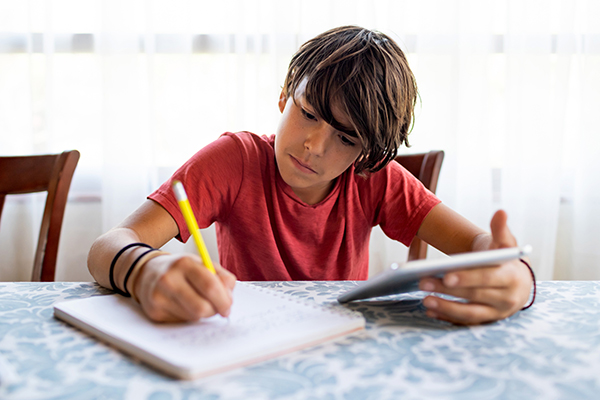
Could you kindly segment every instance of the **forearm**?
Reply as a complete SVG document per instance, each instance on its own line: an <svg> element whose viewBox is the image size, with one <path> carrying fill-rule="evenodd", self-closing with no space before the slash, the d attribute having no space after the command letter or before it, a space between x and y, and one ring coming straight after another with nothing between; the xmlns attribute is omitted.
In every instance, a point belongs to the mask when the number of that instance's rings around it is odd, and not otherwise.
<svg viewBox="0 0 600 400"><path fill-rule="evenodd" d="M417 234L418 237L431 245L446 254L455 254L486 249L491 241L490 234L481 229L463 217L446 206L442 202L432 209L423 222Z"/></svg>
<svg viewBox="0 0 600 400"><path fill-rule="evenodd" d="M96 239L92 246L88 255L88 268L91 274L98 283L104 287L111 288L109 273L111 264L115 256L122 248L131 243L141 242L140 238L133 230L126 228L115 228ZM114 277L115 281L120 289L123 289L122 284L127 270L141 249L132 248L121 255L115 264Z"/></svg>
<svg viewBox="0 0 600 400"><path fill-rule="evenodd" d="M160 205L148 199L143 205L131 215L121 224L98 238L91 247L88 257L88 269L97 282L106 287L111 288L109 274L111 263L119 251L129 244L134 243L144 243L155 248L161 247L175 236L178 232L178 228L172 217ZM122 286L125 276L135 260L143 253L147 251L148 247L134 247L122 253L116 261L114 271L114 280L118 288L125 290Z"/></svg>
<svg viewBox="0 0 600 400"><path fill-rule="evenodd" d="M216 264L216 276L203 266L199 256L189 254L173 255L151 250L144 246L134 246L122 252L114 264L113 278L116 288L129 293L139 302L144 312L154 321L192 321L219 313L224 316L228 315L232 300L231 294L236 280L235 276ZM156 249L162 246L178 234L178 227L175 221L165 209L151 200L148 200L121 224L98 238L91 247L88 258L88 268L98 283L108 288L112 288L110 277L111 265L117 254L129 244L142 243ZM130 275L125 289L125 279L131 269ZM151 253L143 256L149 249Z"/></svg>

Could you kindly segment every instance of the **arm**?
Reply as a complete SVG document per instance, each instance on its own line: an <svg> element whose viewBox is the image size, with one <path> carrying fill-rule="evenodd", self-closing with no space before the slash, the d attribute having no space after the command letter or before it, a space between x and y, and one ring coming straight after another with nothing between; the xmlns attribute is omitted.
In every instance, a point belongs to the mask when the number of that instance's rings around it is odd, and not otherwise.
<svg viewBox="0 0 600 400"><path fill-rule="evenodd" d="M142 266L134 281L127 282L129 291L136 294L145 313L152 319L158 321L188 321L210 316L215 314L228 315L231 304L231 291L235 284L235 276L216 264L217 276L210 273L198 256L188 254L178 255L165 254L151 259ZM109 268L115 255L128 244L136 242L145 243L155 248L159 248L178 234L178 227L169 213L157 203L152 200L148 200L118 226L96 239L91 248L88 257L88 267L92 275L101 285L110 288ZM137 258L148 249L141 247L133 247L122 254L115 265L114 279L117 286L123 290L123 282L128 269Z"/></svg>
<svg viewBox="0 0 600 400"><path fill-rule="evenodd" d="M517 260L512 260L498 266L459 271L446 274L443 279L427 278L420 281L420 290L447 294L466 299L469 303L461 303L442 299L438 297L428 296L424 301L428 316L460 324L478 324L503 319L519 311L528 300L532 283L531 275L523 263ZM505 211L498 211L491 220L491 234L482 230L449 208L440 203L432 209L423 222L417 234L418 237L447 254L518 246L516 240L506 225L507 217Z"/></svg>

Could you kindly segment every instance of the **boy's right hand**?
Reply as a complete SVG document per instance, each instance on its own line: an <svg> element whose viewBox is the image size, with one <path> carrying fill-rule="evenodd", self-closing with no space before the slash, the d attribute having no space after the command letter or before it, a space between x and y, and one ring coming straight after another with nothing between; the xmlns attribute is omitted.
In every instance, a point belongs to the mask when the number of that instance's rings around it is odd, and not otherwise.
<svg viewBox="0 0 600 400"><path fill-rule="evenodd" d="M219 314L225 317L229 315L232 299L232 292L237 278L230 272L218 265L214 265L217 275L212 274L203 264L199 256L188 254L178 255L164 255L153 258L144 265L134 284L134 291L144 311L149 318L158 322L170 322L193 321Z"/></svg>

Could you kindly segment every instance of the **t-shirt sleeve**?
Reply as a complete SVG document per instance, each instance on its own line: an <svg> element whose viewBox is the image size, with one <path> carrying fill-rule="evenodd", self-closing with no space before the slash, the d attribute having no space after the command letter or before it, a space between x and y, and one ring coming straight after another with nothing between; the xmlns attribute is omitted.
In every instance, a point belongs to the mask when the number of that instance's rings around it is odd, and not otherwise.
<svg viewBox="0 0 600 400"><path fill-rule="evenodd" d="M240 147L236 140L231 136L224 134L220 138L198 151L165 182L154 192L147 197L159 204L175 219L179 229L179 234L176 238L185 243L190 236L188 229L171 188L173 181L177 180L181 181L186 191L191 206L200 228L205 228L211 225L214 221L226 219L239 191L243 174L243 160Z"/></svg>
<svg viewBox="0 0 600 400"><path fill-rule="evenodd" d="M370 193L372 197L366 209L372 217L373 225L379 225L385 234L392 239L398 240L408 247L416 235L424 219L434 206L441 202L434 194L424 187L422 183L397 162L392 162L383 170L379 171Z"/></svg>

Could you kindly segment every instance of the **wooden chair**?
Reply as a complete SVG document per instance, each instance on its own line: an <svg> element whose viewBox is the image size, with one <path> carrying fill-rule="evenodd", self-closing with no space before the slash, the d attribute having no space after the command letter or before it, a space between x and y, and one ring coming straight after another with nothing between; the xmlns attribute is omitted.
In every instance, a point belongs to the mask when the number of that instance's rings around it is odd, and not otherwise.
<svg viewBox="0 0 600 400"><path fill-rule="evenodd" d="M42 192L47 191L46 202L41 224L37 248L35 255L31 281L54 282L58 247L64 212L71 181L80 156L78 150L73 150L57 154L28 156L0 157L0 217L6 196L6 195Z"/></svg>
<svg viewBox="0 0 600 400"><path fill-rule="evenodd" d="M435 194L444 154L444 151L431 151L427 153L401 155L397 156L395 160L422 182L425 187ZM425 259L427 254L427 244L415 237L409 247L408 261L421 259Z"/></svg>

